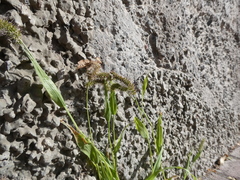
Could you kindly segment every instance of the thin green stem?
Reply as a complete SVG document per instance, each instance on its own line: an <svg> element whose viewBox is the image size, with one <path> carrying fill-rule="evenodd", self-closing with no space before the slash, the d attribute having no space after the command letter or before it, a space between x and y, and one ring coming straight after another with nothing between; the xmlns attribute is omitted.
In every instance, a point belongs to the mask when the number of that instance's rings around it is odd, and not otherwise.
<svg viewBox="0 0 240 180"><path fill-rule="evenodd" d="M112 122L112 127L113 141L113 147L112 151L113 157L114 167L117 172L117 157L114 150L115 148L114 142L116 141L115 125L115 115L113 115Z"/></svg>
<svg viewBox="0 0 240 180"><path fill-rule="evenodd" d="M113 163L115 171L115 176L118 180L119 179L117 167L117 157L115 153L115 147L114 143L116 140L115 125L115 115L112 115L112 129L113 141L111 150Z"/></svg>
<svg viewBox="0 0 240 180"><path fill-rule="evenodd" d="M137 107L141 115L142 118L143 116L144 114L144 116L147 120L151 127L153 126L151 121L150 120L148 116L142 107L141 105L140 107L140 105L136 98L132 96L132 98L135 102L137 105ZM143 105L143 102L142 103Z"/></svg>
<svg viewBox="0 0 240 180"><path fill-rule="evenodd" d="M144 116L147 120L150 125L152 134L152 138L154 138L154 130L153 125L151 121L148 116L144 110L139 104L137 100L135 99L136 102L139 110L144 114ZM143 105L143 102L142 103Z"/></svg>
<svg viewBox="0 0 240 180"><path fill-rule="evenodd" d="M112 147L111 134L111 125L109 120L108 123L108 142L111 150L112 152L113 145Z"/></svg>
<svg viewBox="0 0 240 180"><path fill-rule="evenodd" d="M138 110L140 113L141 118L143 119L143 115L145 117L150 125L151 130L152 138L154 138L154 132L152 123L149 118L145 111L144 110L139 104L139 103L135 97L132 97L135 102L137 105ZM151 145L150 139L148 137L147 141L148 141L149 152L151 167L153 167L153 155Z"/></svg>
<svg viewBox="0 0 240 180"><path fill-rule="evenodd" d="M111 138L111 112L109 114L109 111L111 111L110 109L109 94L106 88L105 89L105 117L107 122L108 130L108 141L109 147L111 151L113 157L113 148Z"/></svg>
<svg viewBox="0 0 240 180"><path fill-rule="evenodd" d="M151 168L153 168L153 155L151 145L150 139L148 137L147 141L148 141L149 152L150 160Z"/></svg>
<svg viewBox="0 0 240 180"><path fill-rule="evenodd" d="M86 96L86 111L88 123L89 132L91 141L93 141L93 136L92 132L90 119L89 106L88 102L89 100L89 92L88 94L89 90L89 88L87 85Z"/></svg>
<svg viewBox="0 0 240 180"><path fill-rule="evenodd" d="M115 133L115 117L111 109L112 109L110 101L109 91L108 89L109 83L108 85L106 81L104 85L105 95L105 117L107 121L108 127L108 142L111 153L111 159L113 162L114 170L114 174L115 178L119 179L117 168L117 161L116 156L114 152L114 144L116 136ZM112 134L112 139L111 137ZM111 85L111 82L110 83Z"/></svg>
<svg viewBox="0 0 240 180"><path fill-rule="evenodd" d="M74 125L75 129L80 133L85 136L79 128L71 114L66 106L64 107L69 117Z"/></svg>
<svg viewBox="0 0 240 180"><path fill-rule="evenodd" d="M111 151L112 159L115 171L115 176L118 180L119 179L117 171L116 157L114 151L114 143L112 143L111 136L111 134L114 134L114 130L111 130L111 123L111 118L110 118L107 123L108 123L108 139L110 151ZM107 104L108 102L108 108L110 103L108 99ZM113 129L114 125L112 127ZM114 122L112 122L113 123L114 124Z"/></svg>

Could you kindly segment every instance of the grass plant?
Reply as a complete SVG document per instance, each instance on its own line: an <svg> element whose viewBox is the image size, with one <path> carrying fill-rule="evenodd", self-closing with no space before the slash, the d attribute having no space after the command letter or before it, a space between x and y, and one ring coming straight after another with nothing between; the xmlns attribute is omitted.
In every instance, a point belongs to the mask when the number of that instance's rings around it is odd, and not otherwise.
<svg viewBox="0 0 240 180"><path fill-rule="evenodd" d="M51 79L40 66L30 51L21 39L21 33L16 27L4 20L0 20L0 30L12 39L18 44L19 44L25 54L31 62L43 86L48 93L51 99L60 107L65 109L73 125L73 127L65 121L61 121L72 133L81 152L85 154L90 160L92 164L96 169L97 175L100 180L120 180L118 169L117 154L121 146L122 139L127 127L124 128L118 137L116 136L115 129L115 120L118 109L117 104L116 91L123 91L128 93L134 101L139 112L138 116L134 117L133 121L138 132L147 141L149 153L151 173L144 179L149 180L153 180L160 176L163 180L172 179L171 177L167 177L165 172L172 169L177 169L182 170L183 173L179 175L184 179L190 178L197 179L194 175L190 173L190 168L200 156L203 150L203 145L204 141L201 142L196 154L189 153L189 155L185 167L176 166L170 167L163 167L162 162L162 158L164 146L164 140L162 114L161 113L155 123L152 121L144 110L144 96L147 90L148 84L148 77L144 77L141 93L140 103L138 102L137 93L133 84L129 80L114 72L105 73L101 71L101 61L92 61L86 60L79 62L78 67L80 68L87 67L89 80L87 85L86 100L87 115L89 130L89 136L85 135L79 128L67 107L60 91ZM102 84L104 88L105 103L104 116L108 125L107 127L108 137L108 146L111 152L111 156L109 157L99 150L94 143L91 127L88 100L88 93L89 87L95 84Z"/></svg>

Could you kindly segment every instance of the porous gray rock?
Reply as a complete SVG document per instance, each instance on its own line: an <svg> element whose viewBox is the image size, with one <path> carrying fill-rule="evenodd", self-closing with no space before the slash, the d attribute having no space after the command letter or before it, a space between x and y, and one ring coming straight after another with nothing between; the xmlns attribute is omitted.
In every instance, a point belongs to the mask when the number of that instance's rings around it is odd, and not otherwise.
<svg viewBox="0 0 240 180"><path fill-rule="evenodd" d="M2 143L1 142L0 151L3 152L8 152L11 144L10 143L3 134L0 134L0 138Z"/></svg>
<svg viewBox="0 0 240 180"><path fill-rule="evenodd" d="M18 131L16 132L19 132L19 136L22 137L23 136L27 136L32 138L36 138L37 137L36 132L37 126L34 126L30 128L31 127L25 126L27 127L22 127L18 128Z"/></svg>
<svg viewBox="0 0 240 180"><path fill-rule="evenodd" d="M23 98L22 103L21 110L26 113L31 113L35 107L36 105L36 103L30 98L29 94L26 94Z"/></svg>
<svg viewBox="0 0 240 180"><path fill-rule="evenodd" d="M39 63L60 89L73 116L83 132L87 134L87 120L85 104L86 76L84 69L76 70L76 63L83 59L101 58L103 71L107 72L114 71L131 80L135 85L138 91L136 98L141 99L139 93L143 79L147 75L150 82L144 98L145 109L154 125L159 113L163 113L163 120L165 148L163 152L163 166L171 166L175 165L184 166L189 152L195 153L195 149L202 139L206 139L204 151L199 161L193 166L192 171L198 176L204 175L206 170L239 139L240 102L239 27L239 4L238 0L228 1L169 1L165 0L157 1L146 0L136 1L123 0L105 1L95 0L77 1L55 0L51 1L31 0L27 1L9 0L1 0L0 5L0 16L12 22L20 28L22 33L22 38ZM0 150L1 154L0 175L11 179L80 179L96 179L90 171L86 170L86 164L84 160L78 158L79 151L69 130L59 122L67 119L66 112L59 108L52 102L35 73L32 65L22 53L21 49L5 37L1 35L0 60L0 139ZM119 170L122 179L144 179L149 172L149 160L147 156L148 146L135 129L132 119L139 114L131 98L125 93L117 92L118 112L116 116L116 131L119 135L124 127L128 125L122 141L122 146L118 154ZM99 148L104 150L107 141L106 126L106 120L102 117L104 112L104 93L101 85L97 85L90 88L89 95L89 103L93 135ZM180 173L178 171L172 171L169 176Z"/></svg>
<svg viewBox="0 0 240 180"><path fill-rule="evenodd" d="M3 114L6 121L13 121L16 115L15 114L14 110L11 108L7 109L3 109Z"/></svg>
<svg viewBox="0 0 240 180"><path fill-rule="evenodd" d="M96 178L92 176L86 175L88 176L86 176L83 178L81 179L86 180L96 180Z"/></svg>
<svg viewBox="0 0 240 180"><path fill-rule="evenodd" d="M29 91L29 89L31 86L32 81L31 77L27 76L25 76L21 78L18 82L17 87L17 91L22 94L23 94Z"/></svg>

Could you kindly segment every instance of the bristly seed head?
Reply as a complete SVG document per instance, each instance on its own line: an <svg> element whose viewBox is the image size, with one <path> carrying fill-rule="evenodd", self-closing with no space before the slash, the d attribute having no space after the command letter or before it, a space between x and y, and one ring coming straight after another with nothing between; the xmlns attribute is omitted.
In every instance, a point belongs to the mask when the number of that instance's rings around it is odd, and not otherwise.
<svg viewBox="0 0 240 180"><path fill-rule="evenodd" d="M12 24L5 20L1 19L0 20L0 31L1 31L6 35L12 39L16 40L18 42L20 39L21 34L19 30L20 29L18 29Z"/></svg>
<svg viewBox="0 0 240 180"><path fill-rule="evenodd" d="M101 84L106 86L108 90L113 90L117 89L123 91L127 91L132 94L135 94L136 92L135 86L126 78L125 78L118 74L112 71L109 73L104 72L100 72L102 62L99 57L95 59L97 60L93 61L86 59L82 60L78 62L77 69L85 68L87 69L87 73L90 81L87 84L87 86L92 86L95 84ZM113 81L117 81L121 83L116 83Z"/></svg>

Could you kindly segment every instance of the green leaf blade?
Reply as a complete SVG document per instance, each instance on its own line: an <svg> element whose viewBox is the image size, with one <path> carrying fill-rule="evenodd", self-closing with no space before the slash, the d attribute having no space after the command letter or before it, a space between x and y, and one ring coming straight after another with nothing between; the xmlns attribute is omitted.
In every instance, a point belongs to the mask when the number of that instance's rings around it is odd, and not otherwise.
<svg viewBox="0 0 240 180"><path fill-rule="evenodd" d="M110 94L110 106L112 114L115 115L117 114L117 104L116 95L114 90L112 90Z"/></svg>
<svg viewBox="0 0 240 180"><path fill-rule="evenodd" d="M190 168L191 163L192 159L192 155L191 151L188 155L188 157L185 167L185 169L189 170ZM188 177L188 171L184 170L183 177L184 180Z"/></svg>
<svg viewBox="0 0 240 180"><path fill-rule="evenodd" d="M114 168L111 164L103 154L103 153L98 150L93 143L86 138L83 134L77 131L71 126L69 124L62 121L62 122L71 132L74 136L76 142L82 153L83 153L90 159L92 163L98 171L99 179L103 179L104 180L109 177L114 177Z"/></svg>
<svg viewBox="0 0 240 180"><path fill-rule="evenodd" d="M148 76L146 76L143 81L142 90L142 96L144 96L148 85Z"/></svg>
<svg viewBox="0 0 240 180"><path fill-rule="evenodd" d="M155 172L153 173L159 172L160 169L162 164L162 157L163 149L162 147L158 155L157 159L155 163L152 171Z"/></svg>
<svg viewBox="0 0 240 180"><path fill-rule="evenodd" d="M159 153L163 145L164 141L163 133L162 120L162 116L160 113L157 123L156 137L155 141L157 142L155 143L156 147L157 153Z"/></svg>
<svg viewBox="0 0 240 180"><path fill-rule="evenodd" d="M125 131L128 126L126 126L122 131L120 135L116 141L115 143L114 150L115 155L119 150L121 146L122 139L124 135Z"/></svg>
<svg viewBox="0 0 240 180"><path fill-rule="evenodd" d="M147 129L145 125L136 117L135 116L134 121L135 125L137 130L143 138L148 139L149 139L149 134Z"/></svg>
<svg viewBox="0 0 240 180"><path fill-rule="evenodd" d="M54 83L45 72L38 63L26 46L21 40L18 41L20 41L19 43L25 53L32 63L36 72L39 77L41 82L42 82L44 88L45 88L49 95L52 100L60 107L66 107L66 105L62 96L59 90Z"/></svg>
<svg viewBox="0 0 240 180"><path fill-rule="evenodd" d="M152 173L154 174L150 174L145 180L153 180L157 177L158 173Z"/></svg>
<svg viewBox="0 0 240 180"><path fill-rule="evenodd" d="M204 147L205 139L203 139L200 144L198 148L197 154L193 157L192 162L192 163L196 162L197 159L199 159Z"/></svg>
<svg viewBox="0 0 240 180"><path fill-rule="evenodd" d="M110 122L112 114L111 112L110 103L108 102L106 102L105 107L105 111L104 115L106 120L108 121L106 122Z"/></svg>

